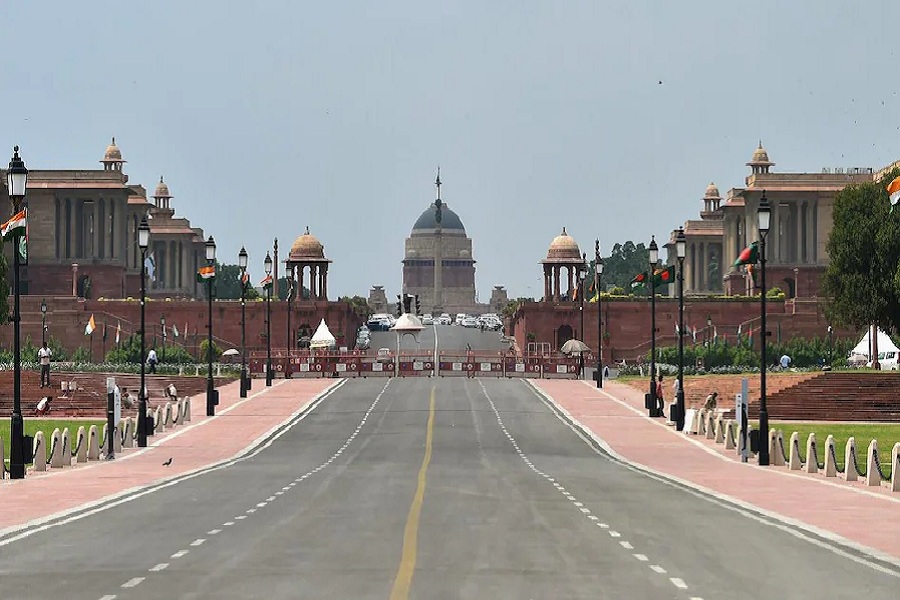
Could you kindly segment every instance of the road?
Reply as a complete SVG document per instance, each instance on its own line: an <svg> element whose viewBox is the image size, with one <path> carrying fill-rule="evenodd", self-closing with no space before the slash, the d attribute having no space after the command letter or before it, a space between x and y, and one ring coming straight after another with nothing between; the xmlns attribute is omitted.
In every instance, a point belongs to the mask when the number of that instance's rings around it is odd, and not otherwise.
<svg viewBox="0 0 900 600"><path fill-rule="evenodd" d="M468 347L481 352L491 352L509 349L509 343L504 342L500 333L496 332L481 332L480 329L445 325L436 325L427 327L416 335L406 334L400 337L400 350L434 350L437 342L438 350L464 350ZM375 350L385 347L395 352L397 345L397 334L393 332L371 332L370 337L370 349Z"/></svg>
<svg viewBox="0 0 900 600"><path fill-rule="evenodd" d="M61 598L95 600L176 598L483 599L560 598L609 599L836 598L865 596L869 600L896 598L900 579L833 552L826 543L813 544L794 535L789 527L776 528L702 495L633 470L597 450L523 380L410 378L349 380L309 411L306 417L256 455L0 547L0 585L3 599ZM457 343L462 332L451 332L447 343Z"/></svg>

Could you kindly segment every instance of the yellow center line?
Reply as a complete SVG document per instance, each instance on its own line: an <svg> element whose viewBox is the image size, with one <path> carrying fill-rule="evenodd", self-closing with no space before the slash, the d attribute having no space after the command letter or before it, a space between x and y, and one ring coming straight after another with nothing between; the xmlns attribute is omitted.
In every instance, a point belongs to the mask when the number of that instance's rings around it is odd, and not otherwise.
<svg viewBox="0 0 900 600"><path fill-rule="evenodd" d="M431 389L429 413L427 427L425 453L418 477L418 485L409 511L405 528L401 559L391 594L390 600L407 600L410 589L416 561L418 528L425 490L427 469L430 463L432 452L433 428L435 412L435 388Z"/></svg>

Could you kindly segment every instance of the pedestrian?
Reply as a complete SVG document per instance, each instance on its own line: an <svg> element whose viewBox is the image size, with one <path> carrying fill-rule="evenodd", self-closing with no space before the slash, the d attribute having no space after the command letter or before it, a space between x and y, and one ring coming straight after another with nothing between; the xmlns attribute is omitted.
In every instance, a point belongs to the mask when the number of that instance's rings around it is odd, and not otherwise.
<svg viewBox="0 0 900 600"><path fill-rule="evenodd" d="M131 395L126 388L122 387L121 392L122 393L121 400L122 406L126 409L132 409L134 406L134 401Z"/></svg>
<svg viewBox="0 0 900 600"><path fill-rule="evenodd" d="M658 406L659 416L664 416L665 403L663 393L663 375L661 372L658 377L656 388L656 397Z"/></svg>
<svg viewBox="0 0 900 600"><path fill-rule="evenodd" d="M791 362L791 358L789 355L785 354L780 358L780 363L782 370L787 370L790 366Z"/></svg>
<svg viewBox="0 0 900 600"><path fill-rule="evenodd" d="M610 374L609 367L608 365L604 365L603 370L603 375L604 379L608 379Z"/></svg>
<svg viewBox="0 0 900 600"><path fill-rule="evenodd" d="M50 412L50 405L52 401L52 397L43 397L38 403L36 407L36 411L37 415L43 416Z"/></svg>
<svg viewBox="0 0 900 600"><path fill-rule="evenodd" d="M149 369L149 373L156 374L156 366L158 362L157 355L155 349L151 349L148 354L147 362Z"/></svg>
<svg viewBox="0 0 900 600"><path fill-rule="evenodd" d="M707 397L705 401L703 409L707 411L715 411L717 404L717 392L713 390Z"/></svg>
<svg viewBox="0 0 900 600"><path fill-rule="evenodd" d="M40 381L41 381L40 387L42 388L46 386L50 388L50 364L52 355L52 351L50 350L46 341L44 341L42 347L37 351L41 369Z"/></svg>

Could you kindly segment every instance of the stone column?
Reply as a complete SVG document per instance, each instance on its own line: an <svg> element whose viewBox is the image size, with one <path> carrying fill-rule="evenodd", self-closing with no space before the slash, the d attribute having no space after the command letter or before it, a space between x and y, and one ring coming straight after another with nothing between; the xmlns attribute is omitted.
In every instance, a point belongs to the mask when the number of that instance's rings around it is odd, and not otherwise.
<svg viewBox="0 0 900 600"><path fill-rule="evenodd" d="M328 297L327 286L327 280L328 264L323 265L322 288L322 299L327 301Z"/></svg>
<svg viewBox="0 0 900 600"><path fill-rule="evenodd" d="M554 275L554 286L552 298L555 303L559 297L560 293L560 283L561 269L559 265L553 265Z"/></svg>
<svg viewBox="0 0 900 600"><path fill-rule="evenodd" d="M72 263L72 296L77 298L77 285L78 267L78 263Z"/></svg>
<svg viewBox="0 0 900 600"><path fill-rule="evenodd" d="M310 297L313 301L318 298L317 283L316 281L318 272L317 265L314 263L310 263Z"/></svg>

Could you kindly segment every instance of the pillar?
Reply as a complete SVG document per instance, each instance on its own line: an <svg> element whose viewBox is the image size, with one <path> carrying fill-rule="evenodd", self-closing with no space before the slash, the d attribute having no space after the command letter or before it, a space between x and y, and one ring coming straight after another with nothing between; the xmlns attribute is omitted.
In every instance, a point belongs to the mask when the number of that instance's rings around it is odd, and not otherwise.
<svg viewBox="0 0 900 600"><path fill-rule="evenodd" d="M72 296L77 298L77 285L78 267L78 263L72 263Z"/></svg>
<svg viewBox="0 0 900 600"><path fill-rule="evenodd" d="M322 300L327 301L328 297L327 286L327 277L328 265L324 263L323 267L322 288Z"/></svg>
<svg viewBox="0 0 900 600"><path fill-rule="evenodd" d="M559 265L553 265L554 276L553 301L556 302L559 297L560 293L560 281L561 269Z"/></svg>

